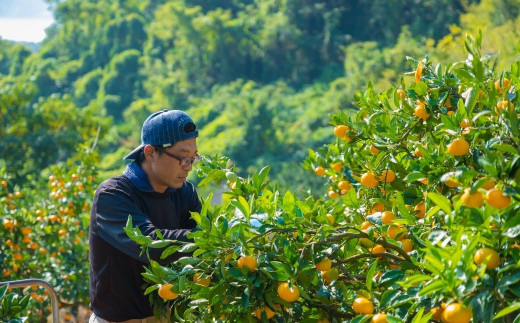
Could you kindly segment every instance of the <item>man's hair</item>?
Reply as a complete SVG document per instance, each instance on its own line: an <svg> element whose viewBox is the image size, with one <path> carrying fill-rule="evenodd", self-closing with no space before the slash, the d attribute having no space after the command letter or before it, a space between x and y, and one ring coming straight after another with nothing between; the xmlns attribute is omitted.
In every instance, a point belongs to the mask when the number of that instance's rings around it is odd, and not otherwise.
<svg viewBox="0 0 520 323"><path fill-rule="evenodd" d="M139 153L136 159L136 161L140 167L146 158L144 152L144 147ZM163 153L164 148L163 148L160 146L152 145L158 153L160 157Z"/></svg>

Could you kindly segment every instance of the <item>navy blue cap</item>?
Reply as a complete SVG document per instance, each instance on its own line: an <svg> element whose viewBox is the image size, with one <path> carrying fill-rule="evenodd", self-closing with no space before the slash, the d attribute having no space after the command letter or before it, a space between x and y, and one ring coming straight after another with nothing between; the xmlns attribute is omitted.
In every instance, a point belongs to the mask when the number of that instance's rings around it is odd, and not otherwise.
<svg viewBox="0 0 520 323"><path fill-rule="evenodd" d="M191 118L185 112L178 110L163 110L154 113L147 118L143 124L141 132L141 145L139 146L123 159L136 160L140 151L146 145L160 145L164 147L170 146L176 142L185 140L199 136L195 124Z"/></svg>

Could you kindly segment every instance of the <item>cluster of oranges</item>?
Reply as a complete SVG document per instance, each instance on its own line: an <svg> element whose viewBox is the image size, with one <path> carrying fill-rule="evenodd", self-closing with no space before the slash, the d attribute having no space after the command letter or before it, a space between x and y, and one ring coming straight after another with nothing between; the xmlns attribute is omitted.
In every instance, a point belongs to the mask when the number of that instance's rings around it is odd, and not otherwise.
<svg viewBox="0 0 520 323"><path fill-rule="evenodd" d="M5 243L0 246L4 261L1 272L4 281L31 278L51 277L55 287L64 301L84 304L88 299L88 262L84 261L88 250L86 221L90 207L91 196L84 185L93 186L93 176L73 174L66 176L50 175L46 190L35 190L27 189L10 191L9 180L2 180L0 191L0 206L2 213L0 220L0 233L5 239ZM30 301L28 307L29 317L39 317L49 313L46 292L35 289L30 292Z"/></svg>
<svg viewBox="0 0 520 323"><path fill-rule="evenodd" d="M491 73L486 74L487 80L479 84L466 84L446 71L434 71L425 59L418 63L410 89L395 89L393 102L388 91L379 95L369 90L357 102L361 107L354 119L347 119L344 114L333 117L334 135L339 138L334 149L326 147L312 154L307 163L318 176L330 175L327 195L333 199L345 194L338 194L337 183L347 177L348 186L355 189L355 195L336 200L336 205L345 205L346 221L335 226L354 225L366 235L359 239L359 246L373 254L373 259L380 260L377 268L403 270L408 276L418 272L408 265L406 270L394 262L396 247L420 261L426 262L423 251L431 233L443 231L448 236L462 227L465 233L471 237L481 232L485 237L468 252L473 263L470 270L485 267L488 271L503 267L505 257L512 255L505 247L518 245L513 233L510 241L497 238L513 224L500 228L514 213L514 205L518 205L519 193L518 180L514 180L515 162L519 157L517 127L520 115L515 108L516 86L508 77L492 78ZM449 299L449 303L430 308L434 319L446 322L469 322L473 316L470 297L462 292L437 292L436 299ZM375 314L372 301L367 297L357 297L354 312L372 315L372 321L386 322L385 313ZM481 284L479 273L473 277ZM342 160L341 165L335 165L335 160ZM519 77L511 74L511 80Z"/></svg>

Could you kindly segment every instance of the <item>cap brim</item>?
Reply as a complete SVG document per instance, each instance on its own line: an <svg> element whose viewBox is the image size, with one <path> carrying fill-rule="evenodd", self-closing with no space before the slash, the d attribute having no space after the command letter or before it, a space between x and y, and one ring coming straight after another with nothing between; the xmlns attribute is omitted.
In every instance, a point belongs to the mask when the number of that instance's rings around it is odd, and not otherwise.
<svg viewBox="0 0 520 323"><path fill-rule="evenodd" d="M140 151L146 145L141 144L141 145L134 149L134 150L122 159L126 160L136 160L138 156Z"/></svg>

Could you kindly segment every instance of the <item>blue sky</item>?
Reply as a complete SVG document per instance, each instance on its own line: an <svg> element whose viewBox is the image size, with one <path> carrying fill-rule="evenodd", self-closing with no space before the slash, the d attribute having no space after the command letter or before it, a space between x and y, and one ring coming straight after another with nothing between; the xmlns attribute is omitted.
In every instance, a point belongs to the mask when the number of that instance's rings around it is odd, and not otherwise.
<svg viewBox="0 0 520 323"><path fill-rule="evenodd" d="M42 41L45 36L45 29L53 23L52 13L47 9L48 5L42 0L0 0L0 37L4 39L20 41L37 42Z"/></svg>

